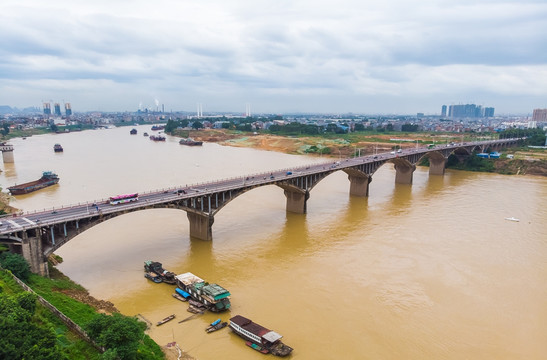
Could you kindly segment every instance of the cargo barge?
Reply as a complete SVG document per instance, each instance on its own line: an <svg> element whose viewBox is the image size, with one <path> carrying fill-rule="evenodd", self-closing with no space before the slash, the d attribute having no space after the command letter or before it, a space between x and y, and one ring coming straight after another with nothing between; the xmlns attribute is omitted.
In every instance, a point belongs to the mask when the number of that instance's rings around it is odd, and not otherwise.
<svg viewBox="0 0 547 360"><path fill-rule="evenodd" d="M178 288L189 294L192 299L202 304L207 309L214 312L219 312L227 310L231 307L229 296L231 295L229 291L217 284L211 284L206 282L192 273L188 272L176 276L176 281Z"/></svg>
<svg viewBox="0 0 547 360"><path fill-rule="evenodd" d="M283 336L258 324L240 315L236 315L230 319L229 327L239 336L246 340L246 344L255 350L265 354L270 353L276 356L288 356L292 351L294 349L280 341Z"/></svg>
<svg viewBox="0 0 547 360"><path fill-rule="evenodd" d="M59 179L58 175L50 171L45 171L40 179L33 181L21 184L8 187L8 189L11 195L20 195L29 193L46 187L54 185L58 183L60 179Z"/></svg>
<svg viewBox="0 0 547 360"><path fill-rule="evenodd" d="M192 146L202 146L203 142L202 141L198 141L191 138L184 138L179 141L179 144L183 145Z"/></svg>

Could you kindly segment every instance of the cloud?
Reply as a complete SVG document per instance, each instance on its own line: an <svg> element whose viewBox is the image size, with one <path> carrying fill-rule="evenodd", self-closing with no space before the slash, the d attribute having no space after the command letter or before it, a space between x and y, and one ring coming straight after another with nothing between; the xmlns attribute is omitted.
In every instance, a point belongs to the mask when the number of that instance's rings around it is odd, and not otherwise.
<svg viewBox="0 0 547 360"><path fill-rule="evenodd" d="M40 98L72 98L73 109L135 110L140 102L170 101L170 109L193 109L196 102L208 102L211 108L229 111L237 110L246 102L253 102L253 112L298 110L304 112L331 105L333 111L354 111L390 112L407 111L413 103L417 111L424 111L425 103L432 113L444 103L463 101L466 96L491 100L490 106L498 107L497 98L516 112L529 112L528 106L545 107L547 72L547 4L543 1L454 1L426 0L416 3L394 0L378 2L345 0L328 4L302 0L286 1L213 1L202 2L180 1L99 1L89 2L54 0L48 2L24 0L4 0L0 5L3 19L0 26L0 90L3 99L11 105L24 107ZM362 97L375 98L370 107ZM515 98L515 104L506 104L511 95ZM530 97L530 101L522 102L523 93Z"/></svg>

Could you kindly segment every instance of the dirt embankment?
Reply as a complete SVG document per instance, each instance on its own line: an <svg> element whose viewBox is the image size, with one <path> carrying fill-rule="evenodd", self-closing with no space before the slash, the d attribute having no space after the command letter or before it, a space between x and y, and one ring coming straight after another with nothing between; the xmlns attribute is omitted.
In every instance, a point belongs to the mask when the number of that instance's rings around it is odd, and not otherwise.
<svg viewBox="0 0 547 360"><path fill-rule="evenodd" d="M317 137L300 137L282 136L267 134L239 134L217 129L205 129L207 130L190 131L189 136L194 139L206 142L214 142L224 146L246 147L250 147L268 151L274 151L292 154L306 154L310 155L306 150L313 146L330 149L330 154L317 152L314 154L318 156L346 157L353 156L355 152L360 151L361 155L367 154L371 154L375 151L380 152L389 151L395 144L388 142L389 137L376 137L374 142L364 140L351 143L343 139L332 139Z"/></svg>
<svg viewBox="0 0 547 360"><path fill-rule="evenodd" d="M395 145L404 148L416 147L414 140L420 140L422 144L443 141L449 141L460 138L446 135L446 140L441 136L421 135L409 141L394 142L390 141L393 135L386 135L364 136L360 138L354 137L351 143L343 139L330 139L319 137L301 137L279 136L268 134L240 134L218 129L208 129L196 131L190 131L189 137L206 142L215 142L222 145L241 147L250 147L263 150L280 152L292 154L309 154L306 150L313 146L331 149L329 154L314 153L318 156L350 157L356 154L367 155L377 152L390 152ZM497 173L507 174L547 176L547 153L536 153L532 154L525 152L521 153L517 152L514 159L498 159L494 164Z"/></svg>
<svg viewBox="0 0 547 360"><path fill-rule="evenodd" d="M513 159L511 160L507 159L502 160L496 160L495 164L496 172L504 174L517 175L526 175L547 176L547 160L533 160Z"/></svg>

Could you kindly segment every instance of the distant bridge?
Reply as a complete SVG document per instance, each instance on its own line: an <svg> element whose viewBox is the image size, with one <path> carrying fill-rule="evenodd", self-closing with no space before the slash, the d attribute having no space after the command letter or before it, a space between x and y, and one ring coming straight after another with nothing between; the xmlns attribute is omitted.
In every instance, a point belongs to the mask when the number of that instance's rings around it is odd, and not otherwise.
<svg viewBox="0 0 547 360"><path fill-rule="evenodd" d="M0 218L0 243L9 244L10 250L21 253L29 262L34 273L48 274L46 258L61 246L82 232L98 224L114 217L136 211L155 208L172 208L186 211L189 222L190 236L206 240L212 240L212 228L215 214L231 201L242 194L258 187L269 185L275 185L283 189L286 200L286 211L304 214L307 210L307 203L311 189L327 176L339 170L347 173L350 184L349 194L355 196L368 196L373 174L385 163L393 163L396 171L395 183L411 184L416 165L423 157L429 157L429 175L444 175L446 162L451 153L461 160L470 155L475 151L497 150L517 145L521 139L505 139L499 140L440 145L430 148L413 148L374 155L370 155L287 169L270 171L258 174L248 175L164 190L141 193L138 201L124 204L110 205L107 199L99 201L67 206L61 206L48 210L32 212Z"/></svg>

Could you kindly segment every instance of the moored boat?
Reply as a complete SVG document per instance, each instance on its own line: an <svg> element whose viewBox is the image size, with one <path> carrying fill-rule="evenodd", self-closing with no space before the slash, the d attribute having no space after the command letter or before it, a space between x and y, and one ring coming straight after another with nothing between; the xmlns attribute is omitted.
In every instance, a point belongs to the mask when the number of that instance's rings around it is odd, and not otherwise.
<svg viewBox="0 0 547 360"><path fill-rule="evenodd" d="M177 287L173 296L174 297L182 301L187 301L192 298L191 297L190 294L181 289Z"/></svg>
<svg viewBox="0 0 547 360"><path fill-rule="evenodd" d="M289 346L286 345L280 340L283 336L262 326L240 315L236 315L230 319L229 327L238 335L247 341L246 344L254 349L263 353L270 353L276 356L287 356L294 350Z"/></svg>
<svg viewBox="0 0 547 360"><path fill-rule="evenodd" d="M159 321L158 321L156 325L159 326L166 323L167 322L173 320L175 318L175 314L173 314L169 316Z"/></svg>
<svg viewBox="0 0 547 360"><path fill-rule="evenodd" d="M221 329L227 326L227 322L222 322L220 318L210 324L205 330L208 333L210 333Z"/></svg>
<svg viewBox="0 0 547 360"><path fill-rule="evenodd" d="M62 148L61 144L57 143L54 146L54 152L63 152L63 146Z"/></svg>
<svg viewBox="0 0 547 360"><path fill-rule="evenodd" d="M188 301L187 300L187 299L177 293L173 293L172 295L174 298L184 302Z"/></svg>
<svg viewBox="0 0 547 360"><path fill-rule="evenodd" d="M228 290L217 284L206 283L204 280L189 272L175 276L176 280L177 286L191 296L190 304L194 301L199 304L200 304L210 311L217 312L225 311L231 307L229 296L231 295Z"/></svg>
<svg viewBox="0 0 547 360"><path fill-rule="evenodd" d="M8 187L9 192L13 195L17 195L26 194L43 188L57 184L59 181L58 175L50 171L45 171L40 179L33 181L21 184Z"/></svg>
<svg viewBox="0 0 547 360"><path fill-rule="evenodd" d="M144 268L147 273L151 273L156 275L160 277L162 282L164 282L168 284L175 284L176 282L175 278L175 274L164 269L163 268L161 263L148 260L144 264Z"/></svg>
<svg viewBox="0 0 547 360"><path fill-rule="evenodd" d="M183 145L192 146L200 146L204 143L201 141L197 141L191 138L182 138L179 142L179 144Z"/></svg>
<svg viewBox="0 0 547 360"><path fill-rule="evenodd" d="M136 135L137 133L137 129L134 128L130 130L130 134L132 135Z"/></svg>
<svg viewBox="0 0 547 360"><path fill-rule="evenodd" d="M144 275L144 277L154 282L155 283L160 283L162 282L162 278L158 275L154 274L150 272L146 272Z"/></svg>
<svg viewBox="0 0 547 360"><path fill-rule="evenodd" d="M153 135L149 136L149 139L155 141L164 141L167 139L163 136L159 135Z"/></svg>

